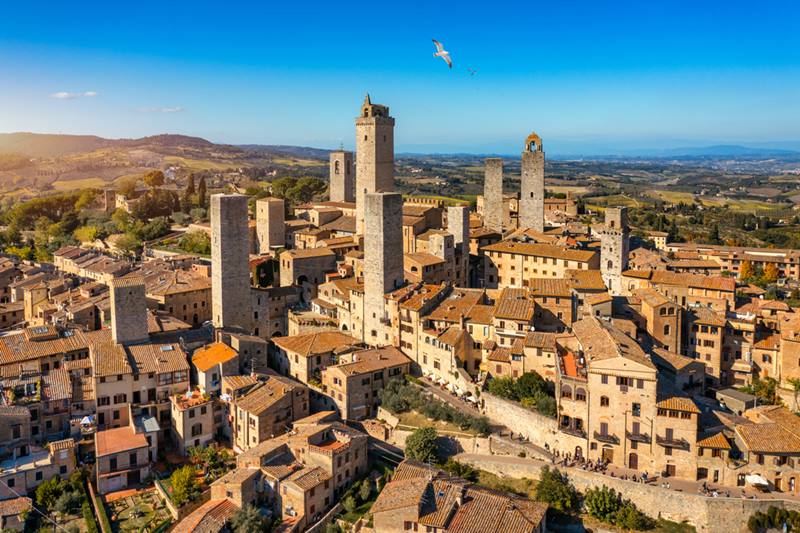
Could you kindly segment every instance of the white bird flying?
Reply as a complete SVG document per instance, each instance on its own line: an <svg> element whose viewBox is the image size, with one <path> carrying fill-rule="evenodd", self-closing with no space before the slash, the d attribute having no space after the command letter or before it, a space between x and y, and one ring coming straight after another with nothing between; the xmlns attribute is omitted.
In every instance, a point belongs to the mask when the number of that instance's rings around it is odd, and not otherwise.
<svg viewBox="0 0 800 533"><path fill-rule="evenodd" d="M441 57L448 65L448 67L452 69L452 61L449 52L445 50L443 45L438 41L432 38L432 40L436 47L437 51L432 55L435 57Z"/></svg>

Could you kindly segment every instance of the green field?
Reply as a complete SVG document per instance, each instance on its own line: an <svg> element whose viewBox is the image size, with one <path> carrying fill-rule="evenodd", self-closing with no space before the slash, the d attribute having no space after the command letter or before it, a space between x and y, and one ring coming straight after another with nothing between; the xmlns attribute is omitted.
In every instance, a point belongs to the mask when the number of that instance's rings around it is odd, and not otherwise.
<svg viewBox="0 0 800 533"><path fill-rule="evenodd" d="M66 180L58 180L52 183L52 186L59 191L66 191L91 188L102 188L106 186L107 182L100 178L82 178L84 179Z"/></svg>

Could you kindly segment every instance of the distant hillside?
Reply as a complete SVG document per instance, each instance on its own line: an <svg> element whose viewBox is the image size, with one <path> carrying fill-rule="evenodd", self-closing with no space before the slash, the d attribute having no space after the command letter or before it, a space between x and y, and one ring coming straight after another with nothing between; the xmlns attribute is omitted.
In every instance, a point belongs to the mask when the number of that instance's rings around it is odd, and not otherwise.
<svg viewBox="0 0 800 533"><path fill-rule="evenodd" d="M315 159L328 160L331 150L307 147L284 145L267 145L249 144L247 145L237 145L238 147L249 151L294 157L304 159Z"/></svg>
<svg viewBox="0 0 800 533"><path fill-rule="evenodd" d="M18 153L37 158L48 157L55 157L68 154L91 151L112 145L114 141L95 136L24 133L18 133L0 134L0 151L8 153Z"/></svg>

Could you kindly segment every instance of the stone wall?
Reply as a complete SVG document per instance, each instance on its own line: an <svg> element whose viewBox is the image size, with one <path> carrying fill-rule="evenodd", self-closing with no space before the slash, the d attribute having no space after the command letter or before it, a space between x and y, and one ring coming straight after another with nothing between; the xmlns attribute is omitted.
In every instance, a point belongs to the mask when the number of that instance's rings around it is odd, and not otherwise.
<svg viewBox="0 0 800 533"><path fill-rule="evenodd" d="M679 522L686 521L695 526L699 533L730 532L747 531L746 523L750 516L757 511L766 512L770 506L782 507L791 510L800 510L800 503L786 500L743 500L739 498L713 498L691 493L686 493L609 477L605 475L576 469L567 469L570 480L581 493L590 488L605 485L621 493L624 498L632 500L640 510L653 517L661 517ZM460 461L502 477L538 479L543 463L536 461L527 461L503 462L502 457L494 460L490 457L474 458L455 457Z"/></svg>
<svg viewBox="0 0 800 533"><path fill-rule="evenodd" d="M487 158L485 161L485 173L483 203L483 208L484 226L490 228L497 230L501 230L503 226L503 162L501 158Z"/></svg>

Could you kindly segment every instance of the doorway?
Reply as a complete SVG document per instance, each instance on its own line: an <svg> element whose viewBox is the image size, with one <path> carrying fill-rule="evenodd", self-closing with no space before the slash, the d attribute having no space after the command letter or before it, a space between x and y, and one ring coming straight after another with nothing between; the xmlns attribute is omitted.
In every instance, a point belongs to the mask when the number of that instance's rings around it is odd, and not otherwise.
<svg viewBox="0 0 800 533"><path fill-rule="evenodd" d="M638 456L637 454L633 452L629 454L628 467L629 468L634 470L638 470Z"/></svg>
<svg viewBox="0 0 800 533"><path fill-rule="evenodd" d="M604 447L602 450L601 458L606 462L611 463L613 463L613 455L614 451L613 448L609 447Z"/></svg>

